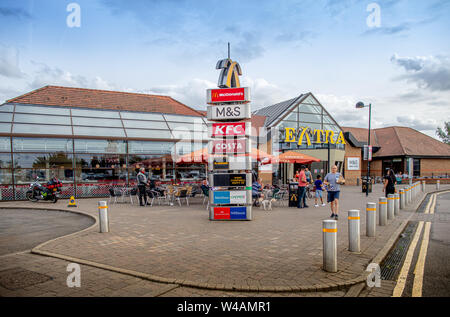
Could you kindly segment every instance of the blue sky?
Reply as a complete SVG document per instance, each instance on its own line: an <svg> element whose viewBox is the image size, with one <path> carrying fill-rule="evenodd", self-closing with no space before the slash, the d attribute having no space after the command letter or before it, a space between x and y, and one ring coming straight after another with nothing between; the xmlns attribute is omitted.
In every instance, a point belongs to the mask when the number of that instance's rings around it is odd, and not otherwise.
<svg viewBox="0 0 450 317"><path fill-rule="evenodd" d="M293 1L159 0L136 0L132 1L110 0L69 1L31 0L13 1L1 0L0 8L0 100L5 100L48 84L162 94L169 95L197 109L205 109L205 89L215 87L219 73L215 68L216 61L226 57L226 43L231 41L231 57L240 63L244 73L240 82L251 87L254 110L311 91L323 104L342 126L367 127L367 111L354 109L354 104L360 100L373 104L373 127L395 125L410 126L434 137L434 130L450 117L450 43L448 33L450 26L450 1L435 0L427 1L386 0L378 1L344 0ZM80 5L81 27L68 27L66 20L70 13L66 9L71 2ZM380 9L380 27L372 27L366 21L373 11L366 11L370 3L375 3Z"/></svg>

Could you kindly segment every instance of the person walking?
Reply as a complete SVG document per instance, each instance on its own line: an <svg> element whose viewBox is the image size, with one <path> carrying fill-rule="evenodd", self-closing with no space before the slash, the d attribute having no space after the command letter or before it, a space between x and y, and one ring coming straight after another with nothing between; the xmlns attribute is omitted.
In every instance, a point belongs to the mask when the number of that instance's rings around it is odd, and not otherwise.
<svg viewBox="0 0 450 317"><path fill-rule="evenodd" d="M325 206L325 204L323 201L323 186L322 188L323 183L321 179L321 175L317 175L316 181L314 182L315 188L315 207L319 207L318 203L319 197L323 206Z"/></svg>
<svg viewBox="0 0 450 317"><path fill-rule="evenodd" d="M337 172L337 165L333 165L331 171L331 172L326 175L324 179L324 183L327 187L328 194L327 197L327 202L332 203L330 204L332 215L331 213L331 217L338 221L339 204L340 188L340 184L344 184L345 181L341 174Z"/></svg>
<svg viewBox="0 0 450 317"><path fill-rule="evenodd" d="M145 168L141 168L140 171L137 176L138 185L139 195L140 206L144 206L147 205L147 199L146 186L148 182L147 176L145 174Z"/></svg>
<svg viewBox="0 0 450 317"><path fill-rule="evenodd" d="M307 181L309 184L312 183L312 174L306 166L305 169L305 174Z"/></svg>
<svg viewBox="0 0 450 317"><path fill-rule="evenodd" d="M396 178L392 169L388 169L386 176L384 178L384 182L383 193L384 191L387 198L389 194L395 194L395 186L397 183Z"/></svg>
<svg viewBox="0 0 450 317"><path fill-rule="evenodd" d="M302 165L300 171L298 178L298 203L297 207L300 208L307 208L305 195L306 193L306 186L308 185L305 173L305 166Z"/></svg>

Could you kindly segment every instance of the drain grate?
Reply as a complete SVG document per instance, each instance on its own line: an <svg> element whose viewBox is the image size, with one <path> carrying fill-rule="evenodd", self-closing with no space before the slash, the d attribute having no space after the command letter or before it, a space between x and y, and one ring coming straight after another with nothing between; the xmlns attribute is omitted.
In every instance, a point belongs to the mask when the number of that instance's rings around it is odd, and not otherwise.
<svg viewBox="0 0 450 317"><path fill-rule="evenodd" d="M381 280L395 280L398 274L400 267L403 262L412 239L418 225L418 222L409 222L401 235L394 246L381 265Z"/></svg>
<svg viewBox="0 0 450 317"><path fill-rule="evenodd" d="M0 286L10 290L17 290L22 289L26 287L42 283L52 279L52 277L39 273L27 270L22 268L17 267L1 271L0 272Z"/></svg>
<svg viewBox="0 0 450 317"><path fill-rule="evenodd" d="M431 199L431 194L427 194L427 195L420 205L416 211L418 213L424 213L429 200Z"/></svg>

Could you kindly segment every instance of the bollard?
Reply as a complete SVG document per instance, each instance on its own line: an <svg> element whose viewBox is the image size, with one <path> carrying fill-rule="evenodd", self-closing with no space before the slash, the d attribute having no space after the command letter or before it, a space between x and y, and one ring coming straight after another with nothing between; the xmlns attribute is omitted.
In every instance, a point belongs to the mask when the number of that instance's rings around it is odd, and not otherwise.
<svg viewBox="0 0 450 317"><path fill-rule="evenodd" d="M358 210L349 210L348 213L348 222L349 244L349 251L352 252L360 252L360 211Z"/></svg>
<svg viewBox="0 0 450 317"><path fill-rule="evenodd" d="M424 192L425 192L425 181L422 181L421 184L421 191Z"/></svg>
<svg viewBox="0 0 450 317"><path fill-rule="evenodd" d="M99 201L98 203L99 219L99 223L100 231L101 233L108 232L109 232L108 210L107 202L105 201Z"/></svg>
<svg viewBox="0 0 450 317"><path fill-rule="evenodd" d="M397 192L395 195L394 193L394 215L397 216L399 215L400 203L400 196Z"/></svg>
<svg viewBox="0 0 450 317"><path fill-rule="evenodd" d="M405 194L406 198L405 202L407 206L410 202L410 189L408 185L405 189Z"/></svg>
<svg viewBox="0 0 450 317"><path fill-rule="evenodd" d="M394 203L395 205L394 199L394 195L392 194L388 194L387 201L387 219L390 220L394 219Z"/></svg>
<svg viewBox="0 0 450 317"><path fill-rule="evenodd" d="M436 190L439 190L440 184L440 180L437 180L436 183Z"/></svg>
<svg viewBox="0 0 450 317"><path fill-rule="evenodd" d="M405 193L404 189L400 189L399 191L400 195L399 193L400 199L400 208L403 209L405 208L405 199L406 201Z"/></svg>
<svg viewBox="0 0 450 317"><path fill-rule="evenodd" d="M369 237L374 237L376 234L376 203L368 202L366 205L366 235Z"/></svg>
<svg viewBox="0 0 450 317"><path fill-rule="evenodd" d="M337 272L337 220L323 220L323 269L328 272Z"/></svg>
<svg viewBox="0 0 450 317"><path fill-rule="evenodd" d="M381 226L385 226L387 223L387 198L385 197L380 197L379 200L379 209L378 207L379 213L379 225Z"/></svg>

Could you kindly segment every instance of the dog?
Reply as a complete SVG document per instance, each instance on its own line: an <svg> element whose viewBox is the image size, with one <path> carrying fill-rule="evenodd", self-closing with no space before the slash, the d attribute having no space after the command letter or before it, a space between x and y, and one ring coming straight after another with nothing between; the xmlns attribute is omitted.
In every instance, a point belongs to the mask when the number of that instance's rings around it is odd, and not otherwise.
<svg viewBox="0 0 450 317"><path fill-rule="evenodd" d="M272 210L272 203L276 201L276 199L274 198L267 199L261 198L259 198L258 201L260 205L260 208L266 210Z"/></svg>

